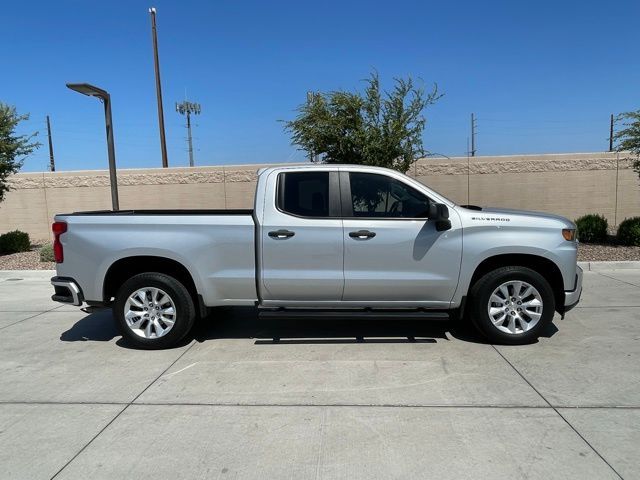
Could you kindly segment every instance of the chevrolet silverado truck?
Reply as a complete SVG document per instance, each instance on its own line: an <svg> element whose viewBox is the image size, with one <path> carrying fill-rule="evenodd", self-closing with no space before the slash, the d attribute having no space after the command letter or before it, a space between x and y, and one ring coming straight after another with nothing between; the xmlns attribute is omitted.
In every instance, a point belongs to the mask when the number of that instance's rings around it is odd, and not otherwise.
<svg viewBox="0 0 640 480"><path fill-rule="evenodd" d="M255 306L260 317L286 316L302 320L312 317L351 317L448 319L471 322L491 343L522 344L536 340L557 312L562 315L578 303L582 288L582 271L577 265L576 226L564 217L541 213L457 205L416 180L395 171L375 167L326 164L267 168L259 170L253 210L138 210L81 212L57 215L52 226L57 274L52 280L55 301L76 305L111 307L122 336L141 348L165 348L176 344L188 334L196 318L216 315L225 306Z"/></svg>

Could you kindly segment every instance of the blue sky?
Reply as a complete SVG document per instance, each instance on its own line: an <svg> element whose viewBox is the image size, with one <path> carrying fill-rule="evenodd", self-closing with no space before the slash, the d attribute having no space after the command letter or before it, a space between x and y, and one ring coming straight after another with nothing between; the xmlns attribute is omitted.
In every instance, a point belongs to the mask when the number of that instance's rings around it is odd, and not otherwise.
<svg viewBox="0 0 640 480"><path fill-rule="evenodd" d="M51 115L57 168L63 170L107 168L103 115L100 103L65 89L65 82L90 82L108 90L112 94L117 162L121 168L149 167L161 165L148 8L153 5L158 9L159 43L168 149L170 166L188 165L184 119L174 111L174 103L187 97L202 104L202 115L195 120L194 138L196 165L302 161L305 155L292 146L278 119L291 119L308 90L361 89L362 81L374 67L387 87L395 75L422 78L427 87L435 81L445 96L426 112L428 123L424 138L428 150L450 156L466 154L471 111L478 117L477 154L543 153L606 150L609 114L640 108L640 62L635 59L638 39L634 22L640 15L640 2L547 1L393 2L353 1L277 2L151 1L38 1L5 3L1 12L3 51L0 99L32 114L22 131L40 130L43 147L25 162L24 171L41 171L47 167L45 114Z"/></svg>

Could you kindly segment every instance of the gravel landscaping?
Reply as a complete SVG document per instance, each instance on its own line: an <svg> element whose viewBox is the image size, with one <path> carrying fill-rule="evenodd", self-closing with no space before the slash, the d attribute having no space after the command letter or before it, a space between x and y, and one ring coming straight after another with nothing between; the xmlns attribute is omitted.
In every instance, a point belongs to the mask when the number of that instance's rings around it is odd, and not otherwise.
<svg viewBox="0 0 640 480"><path fill-rule="evenodd" d="M631 247L608 244L579 244L578 261L640 261L640 247ZM31 251L7 255L0 255L0 270L51 270L55 269L55 262L41 262L39 258L39 251L40 245L34 245Z"/></svg>
<svg viewBox="0 0 640 480"><path fill-rule="evenodd" d="M41 262L39 252L41 245L33 245L31 251L5 255L0 255L0 270L51 270L55 269L55 262Z"/></svg>
<svg viewBox="0 0 640 480"><path fill-rule="evenodd" d="M578 261L640 261L640 247L634 246L623 246L608 244L579 244L578 257Z"/></svg>

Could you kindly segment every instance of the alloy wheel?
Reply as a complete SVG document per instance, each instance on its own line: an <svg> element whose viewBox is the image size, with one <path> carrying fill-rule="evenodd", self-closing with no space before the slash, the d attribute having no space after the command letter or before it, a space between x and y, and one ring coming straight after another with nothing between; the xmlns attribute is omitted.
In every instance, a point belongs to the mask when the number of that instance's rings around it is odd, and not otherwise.
<svg viewBox="0 0 640 480"><path fill-rule="evenodd" d="M152 287L144 287L133 292L128 298L124 307L124 316L127 326L137 335L144 338L149 339L159 338L167 334L173 327L176 320L176 310L174 302L170 296L164 291L158 288Z"/></svg>
<svg viewBox="0 0 640 480"><path fill-rule="evenodd" d="M497 287L491 295L488 304L488 314L491 321L497 329L507 334L516 335L526 332L535 326L542 316L543 306L542 297L536 288L527 282L514 280L503 283Z"/></svg>

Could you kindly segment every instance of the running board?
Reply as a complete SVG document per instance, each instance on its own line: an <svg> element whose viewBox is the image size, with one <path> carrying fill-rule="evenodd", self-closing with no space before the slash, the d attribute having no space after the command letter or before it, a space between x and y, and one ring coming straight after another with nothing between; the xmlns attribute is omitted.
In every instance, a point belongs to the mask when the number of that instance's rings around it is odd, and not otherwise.
<svg viewBox="0 0 640 480"><path fill-rule="evenodd" d="M445 311L415 310L382 310L368 309L364 310L354 309L310 309L292 308L288 309L282 308L263 308L258 308L258 314L259 318L277 318L298 319L302 320L307 319L332 319L341 318L350 319L354 318L359 319L417 319L445 321L450 319L449 313Z"/></svg>

